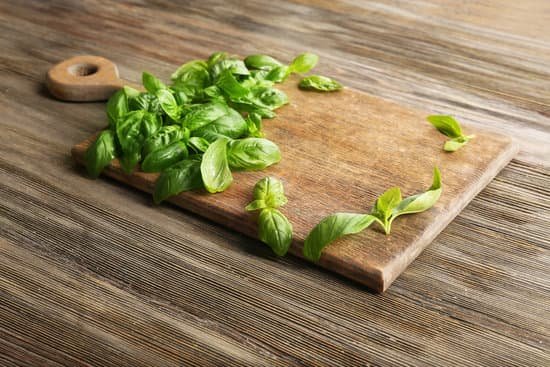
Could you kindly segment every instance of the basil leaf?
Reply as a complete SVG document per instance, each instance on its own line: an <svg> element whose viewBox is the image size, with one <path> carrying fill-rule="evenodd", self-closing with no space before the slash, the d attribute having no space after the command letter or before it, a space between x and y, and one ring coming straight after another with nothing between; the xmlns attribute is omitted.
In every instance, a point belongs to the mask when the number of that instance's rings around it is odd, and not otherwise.
<svg viewBox="0 0 550 367"><path fill-rule="evenodd" d="M289 67L285 65L281 65L272 69L265 77L266 80L272 81L278 83L283 81L287 78L291 71Z"/></svg>
<svg viewBox="0 0 550 367"><path fill-rule="evenodd" d="M230 186L233 180L228 164L227 155L227 147L228 138L220 138L211 144L210 144L203 156L200 169L205 188L211 193L222 192Z"/></svg>
<svg viewBox="0 0 550 367"><path fill-rule="evenodd" d="M114 93L109 99L107 103L107 114L109 122L109 126L112 128L116 127L117 120L124 115L129 111L128 103L128 99L124 88Z"/></svg>
<svg viewBox="0 0 550 367"><path fill-rule="evenodd" d="M226 52L215 52L217 53L213 53L208 59L207 62L208 68L210 68L217 63L223 60L227 59L227 57L228 57Z"/></svg>
<svg viewBox="0 0 550 367"><path fill-rule="evenodd" d="M141 165L142 172L159 172L169 167L175 163L182 160L188 156L188 151L185 143L179 141L154 151L147 155Z"/></svg>
<svg viewBox="0 0 550 367"><path fill-rule="evenodd" d="M443 115L432 115L427 117L427 120L443 134L451 138L457 138L462 136L461 128L457 121L451 116Z"/></svg>
<svg viewBox="0 0 550 367"><path fill-rule="evenodd" d="M200 94L203 89L211 85L212 81L209 71L208 64L202 60L193 60L179 67L171 76L173 83L172 88L186 94L190 99L194 99Z"/></svg>
<svg viewBox="0 0 550 367"><path fill-rule="evenodd" d="M341 213L336 213L326 217L318 223L308 235L305 240L303 250L303 254L305 258L315 262L319 260L321 256L322 249L337 239L345 235L354 234L360 232L372 224L375 220L374 216L367 214Z"/></svg>
<svg viewBox="0 0 550 367"><path fill-rule="evenodd" d="M312 75L303 78L298 85L302 89L306 89L322 91L336 91L341 89L342 85L333 79L327 77L316 75Z"/></svg>
<svg viewBox="0 0 550 367"><path fill-rule="evenodd" d="M210 142L214 141L221 136L225 136L231 138L238 138L244 135L247 131L247 127L246 122L240 113L231 108L228 108L228 114L222 116L211 123L200 128L194 131L193 135L202 137L203 138Z"/></svg>
<svg viewBox="0 0 550 367"><path fill-rule="evenodd" d="M216 86L222 90L232 99L237 99L242 98L248 94L249 90L241 85L234 76L230 70L223 70L216 81Z"/></svg>
<svg viewBox="0 0 550 367"><path fill-rule="evenodd" d="M135 111L142 110L156 114L160 114L162 111L158 98L154 95L150 93L140 93L138 96L130 100L129 99L129 103L130 111Z"/></svg>
<svg viewBox="0 0 550 367"><path fill-rule="evenodd" d="M142 75L142 83L146 90L152 94L156 94L156 92L162 89L167 89L167 86L158 79L151 74L147 72L143 72Z"/></svg>
<svg viewBox="0 0 550 367"><path fill-rule="evenodd" d="M441 177L440 170L436 167L434 167L432 184L426 192L408 197L402 200L393 210L391 221L401 215L422 212L432 207L438 200L442 192Z"/></svg>
<svg viewBox="0 0 550 367"><path fill-rule="evenodd" d="M177 103L175 98L171 92L167 89L160 89L155 94L162 109L172 120L177 122L179 120L181 111Z"/></svg>
<svg viewBox="0 0 550 367"><path fill-rule="evenodd" d="M289 66L291 72L300 73L305 73L311 70L317 63L319 58L317 55L310 53L303 53L296 57Z"/></svg>
<svg viewBox="0 0 550 367"><path fill-rule="evenodd" d="M243 138L245 139L234 140L228 143L227 159L231 168L235 169L252 170L260 170L265 168L280 161L281 157L280 150L276 144L266 139L260 138Z"/></svg>
<svg viewBox="0 0 550 367"><path fill-rule="evenodd" d="M254 69L269 70L273 69L275 67L283 65L279 61L268 55L263 55L258 54L252 55L247 56L244 60L245 65L250 69Z"/></svg>
<svg viewBox="0 0 550 367"><path fill-rule="evenodd" d="M162 172L156 182L153 197L154 202L158 204L162 201L181 192L201 188L203 185L200 168L201 164L199 160L187 159L179 162L162 171Z"/></svg>
<svg viewBox="0 0 550 367"><path fill-rule="evenodd" d="M138 146L130 148L119 157L119 162L122 169L126 174L131 174L135 167L141 159L141 154Z"/></svg>
<svg viewBox="0 0 550 367"><path fill-rule="evenodd" d="M148 155L152 152L156 150L169 145L175 142L182 140L186 143L189 139L189 131L186 129L176 125L169 125L163 127L150 137L144 142L142 152L144 156Z"/></svg>
<svg viewBox="0 0 550 367"><path fill-rule="evenodd" d="M208 141L203 138L199 137L191 137L188 142L189 148L190 148L197 153L201 153L205 152L208 148L210 144Z"/></svg>
<svg viewBox="0 0 550 367"><path fill-rule="evenodd" d="M267 177L258 181L255 186L253 193L254 200L244 208L248 211L251 211L263 208L277 208L286 204L287 203L287 199L284 193L283 183L279 180L273 177Z"/></svg>
<svg viewBox="0 0 550 367"><path fill-rule="evenodd" d="M212 78L215 80L219 77L224 70L229 70L232 74L245 76L251 74L242 60L234 59L225 59L218 62L212 66L210 70Z"/></svg>
<svg viewBox="0 0 550 367"><path fill-rule="evenodd" d="M448 152L452 152L456 151L469 142L470 139L474 137L473 135L469 136L463 136L456 138L451 139L445 142L444 146L444 150Z"/></svg>
<svg viewBox="0 0 550 367"><path fill-rule="evenodd" d="M256 137L260 138L263 137L263 133L261 132L262 124L262 119L260 115L255 113L250 113L245 120L247 127L247 135L251 137Z"/></svg>
<svg viewBox="0 0 550 367"><path fill-rule="evenodd" d="M187 128L191 131L193 131L211 123L221 117L229 113L229 107L224 103L217 101L207 103L193 106L185 115L182 121L182 125Z"/></svg>
<svg viewBox="0 0 550 367"><path fill-rule="evenodd" d="M101 172L115 157L115 136L113 130L103 130L98 136L94 143L90 145L86 152L84 157L87 171L90 177L97 178Z"/></svg>
<svg viewBox="0 0 550 367"><path fill-rule="evenodd" d="M271 109L275 109L280 107L283 105L288 103L288 99L287 95L283 92L277 89L273 88L263 88L257 91L257 95L262 104L267 106Z"/></svg>
<svg viewBox="0 0 550 367"><path fill-rule="evenodd" d="M401 191L398 187L394 187L389 189L380 196L378 198L375 203L374 210L372 214L379 214L376 216L385 222L392 214L393 209L402 201Z"/></svg>
<svg viewBox="0 0 550 367"><path fill-rule="evenodd" d="M282 213L276 209L272 208L262 209L258 218L258 233L260 240L269 245L270 247L277 256L284 256L287 252L292 241L292 225Z"/></svg>

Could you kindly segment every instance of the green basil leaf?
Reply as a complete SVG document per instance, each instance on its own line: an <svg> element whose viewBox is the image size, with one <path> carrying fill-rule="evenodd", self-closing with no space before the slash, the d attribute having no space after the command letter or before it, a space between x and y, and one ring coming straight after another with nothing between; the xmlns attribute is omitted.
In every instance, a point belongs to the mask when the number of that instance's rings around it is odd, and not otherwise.
<svg viewBox="0 0 550 367"><path fill-rule="evenodd" d="M198 129L193 132L193 136L199 136L210 142L217 140L221 136L225 136L231 138L238 138L244 135L247 131L247 127L246 122L240 113L231 108L228 108L228 114L222 116L211 123Z"/></svg>
<svg viewBox="0 0 550 367"><path fill-rule="evenodd" d="M117 120L124 115L129 111L128 103L128 99L124 88L114 93L109 99L107 103L107 114L109 122L109 126L112 128L116 127Z"/></svg>
<svg viewBox="0 0 550 367"><path fill-rule="evenodd" d="M266 139L260 138L245 138L243 139L234 140L228 143L227 159L231 168L235 169L252 170L260 170L265 168L280 161L281 157L280 150L276 144Z"/></svg>
<svg viewBox="0 0 550 367"><path fill-rule="evenodd" d="M211 193L222 192L230 186L233 180L228 164L227 155L227 146L228 138L221 138L210 144L203 156L201 164L201 173L205 188Z"/></svg>
<svg viewBox="0 0 550 367"><path fill-rule="evenodd" d="M119 158L119 162L122 169L126 174L131 174L137 164L141 159L141 154L138 146L132 146L125 151Z"/></svg>
<svg viewBox="0 0 550 367"><path fill-rule="evenodd" d="M289 67L285 65L282 65L271 69L271 71L265 75L265 79L272 82L279 83L283 81L287 78L291 71Z"/></svg>
<svg viewBox="0 0 550 367"><path fill-rule="evenodd" d="M211 74L213 79L216 80L221 74L225 70L229 70L232 74L244 76L251 74L242 60L234 59L225 59L218 62L211 67Z"/></svg>
<svg viewBox="0 0 550 367"><path fill-rule="evenodd" d="M204 187L203 185L200 168L200 160L188 159L179 162L162 171L162 172L156 182L153 197L154 202L157 204L166 199L182 192L196 189Z"/></svg>
<svg viewBox="0 0 550 367"><path fill-rule="evenodd" d="M147 72L143 72L142 75L142 83L147 91L153 94L156 94L159 90L163 89L167 89L167 86L158 79L151 74Z"/></svg>
<svg viewBox="0 0 550 367"><path fill-rule="evenodd" d="M189 130L176 125L167 125L169 126L164 126L153 135L144 142L142 152L143 156L147 156L152 152L176 142L182 140L186 143L189 139Z"/></svg>
<svg viewBox="0 0 550 367"><path fill-rule="evenodd" d="M202 60L193 60L181 66L172 74L171 78L173 82L172 88L185 94L190 99L194 99L198 97L204 89L212 84L212 80L209 71L208 64Z"/></svg>
<svg viewBox="0 0 550 367"><path fill-rule="evenodd" d="M197 153L201 153L205 152L208 148L210 144L206 139L199 137L191 137L190 139L189 137L188 145L193 151Z"/></svg>
<svg viewBox="0 0 550 367"><path fill-rule="evenodd" d="M174 121L177 122L180 117L181 110L178 105L174 96L168 89L160 89L155 94L163 111Z"/></svg>
<svg viewBox="0 0 550 367"><path fill-rule="evenodd" d="M257 182L254 188L253 195L254 199L245 209L249 211L255 210L268 207L269 208L277 208L287 204L287 199L284 193L283 182L273 177L266 177Z"/></svg>
<svg viewBox="0 0 550 367"><path fill-rule="evenodd" d="M426 192L408 197L404 199L393 209L393 213L390 222L397 217L401 215L422 212L432 207L438 200L442 192L441 177L440 170L436 167L434 167L432 184Z"/></svg>
<svg viewBox="0 0 550 367"><path fill-rule="evenodd" d="M228 56L226 52L215 52L208 58L207 62L208 68L210 68L214 66L217 63L228 58Z"/></svg>
<svg viewBox="0 0 550 367"><path fill-rule="evenodd" d="M247 135L251 137L256 137L260 138L263 137L263 133L261 132L262 124L262 119L260 115L256 113L250 113L245 120L247 127Z"/></svg>
<svg viewBox="0 0 550 367"><path fill-rule="evenodd" d="M317 55L310 53L303 53L296 57L289 66L291 72L300 73L305 73L311 70L317 63L319 58Z"/></svg>
<svg viewBox="0 0 550 367"><path fill-rule="evenodd" d="M87 171L90 177L97 178L101 172L115 157L115 133L111 130L104 130L99 134L94 143L90 145L86 152L84 157Z"/></svg>
<svg viewBox="0 0 550 367"><path fill-rule="evenodd" d="M374 211L372 214L378 213L380 215L379 217L382 221L386 221L392 214L394 208L402 201L401 190L397 187L393 187L384 192L381 196L379 196L375 204Z"/></svg>
<svg viewBox="0 0 550 367"><path fill-rule="evenodd" d="M250 69L270 70L278 66L283 65L279 61L270 56L266 55L257 54L255 55L251 55L247 56L244 60L245 65Z"/></svg>
<svg viewBox="0 0 550 367"><path fill-rule="evenodd" d="M319 260L321 256L322 249L337 239L345 235L354 234L360 232L372 224L375 220L374 216L367 214L341 213L336 213L326 217L318 223L308 235L305 240L303 250L303 254L305 258L315 262Z"/></svg>
<svg viewBox="0 0 550 367"><path fill-rule="evenodd" d="M263 105L267 106L271 109L275 109L280 107L283 105L288 103L288 99L287 95L283 92L277 89L273 88L262 88L256 92L259 99Z"/></svg>
<svg viewBox="0 0 550 367"><path fill-rule="evenodd" d="M336 91L341 89L342 85L333 79L327 77L316 75L312 75L303 78L298 85L302 89L306 89L322 91Z"/></svg>
<svg viewBox="0 0 550 367"><path fill-rule="evenodd" d="M462 136L458 138L454 138L449 140L445 142L444 146L444 150L448 152L452 152L456 151L468 143L470 139L474 137L475 136L471 135L469 136Z"/></svg>
<svg viewBox="0 0 550 367"><path fill-rule="evenodd" d="M284 256L287 252L292 241L292 225L282 213L276 209L270 208L266 208L261 211L258 220L258 232L260 240L270 246L270 247L277 256Z"/></svg>
<svg viewBox="0 0 550 367"><path fill-rule="evenodd" d="M130 111L134 111L143 110L152 113L156 114L160 114L162 111L158 98L154 95L150 93L141 93L136 97L128 101L129 105Z"/></svg>
<svg viewBox="0 0 550 367"><path fill-rule="evenodd" d="M147 155L141 165L142 172L159 172L169 167L175 163L184 159L188 156L188 152L185 142L178 141L167 146L154 151Z"/></svg>
<svg viewBox="0 0 550 367"><path fill-rule="evenodd" d="M442 115L432 115L427 117L427 120L439 131L443 134L451 138L458 138L462 136L461 128L459 124L452 116Z"/></svg>
<svg viewBox="0 0 550 367"><path fill-rule="evenodd" d="M237 80L230 70L223 70L216 81L216 86L222 90L232 99L239 99L245 97L249 92L249 90L241 85Z"/></svg>
<svg viewBox="0 0 550 367"><path fill-rule="evenodd" d="M185 115L182 120L182 125L188 128L191 132L209 124L221 117L229 113L229 107L224 103L217 101L213 101L208 103L196 105L192 107Z"/></svg>

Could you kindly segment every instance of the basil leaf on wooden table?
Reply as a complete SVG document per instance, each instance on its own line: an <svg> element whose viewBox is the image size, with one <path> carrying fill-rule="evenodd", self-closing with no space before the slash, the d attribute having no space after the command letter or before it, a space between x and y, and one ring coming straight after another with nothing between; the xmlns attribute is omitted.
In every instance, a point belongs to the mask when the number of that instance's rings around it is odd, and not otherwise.
<svg viewBox="0 0 550 367"><path fill-rule="evenodd" d="M175 163L187 157L188 156L188 152L185 142L178 141L167 146L156 150L147 155L141 165L142 172L159 172L169 167Z"/></svg>
<svg viewBox="0 0 550 367"><path fill-rule="evenodd" d="M210 144L203 156L200 168L205 188L211 193L222 192L230 186L233 180L231 172L228 165L227 154L227 144L229 140L228 138L220 138L211 144Z"/></svg>
<svg viewBox="0 0 550 367"><path fill-rule="evenodd" d="M186 143L189 139L189 130L181 127L177 125L168 125L162 127L154 134L147 139L144 143L142 151L144 157L156 150L169 145L175 142L182 140Z"/></svg>
<svg viewBox="0 0 550 367"><path fill-rule="evenodd" d="M336 213L326 217L318 223L308 235L305 240L303 250L303 254L305 258L315 262L320 259L322 249L333 241L346 235L353 234L360 232L372 224L375 220L374 216L367 214L341 213Z"/></svg>
<svg viewBox="0 0 550 367"><path fill-rule="evenodd" d="M196 105L190 108L185 115L182 120L182 125L187 128L192 132L193 131L209 124L221 117L229 113L229 107L224 103L217 101Z"/></svg>
<svg viewBox="0 0 550 367"><path fill-rule="evenodd" d="M260 170L265 168L280 161L281 157L280 150L276 144L266 139L250 137L231 141L228 144L227 158L230 168L244 170Z"/></svg>
<svg viewBox="0 0 550 367"><path fill-rule="evenodd" d="M87 171L90 177L97 178L102 171L115 157L115 133L111 130L103 130L97 137L94 143L89 146L84 156Z"/></svg>
<svg viewBox="0 0 550 367"><path fill-rule="evenodd" d="M254 200L248 204L245 208L248 211L252 211L267 208L279 208L287 203L287 199L284 193L283 182L273 177L267 177L258 181L254 187L253 196Z"/></svg>
<svg viewBox="0 0 550 367"><path fill-rule="evenodd" d="M451 116L443 115L432 115L427 117L427 120L443 134L451 139L447 141L444 145L444 150L449 152L453 152L459 149L463 146L468 143L468 141L475 137L475 135L464 135L461 128L459 123Z"/></svg>
<svg viewBox="0 0 550 367"><path fill-rule="evenodd" d="M157 204L170 197L185 191L202 188L203 186L201 172L200 168L201 164L200 160L192 159L185 159L171 166L162 172L156 182L153 197L154 202Z"/></svg>
<svg viewBox="0 0 550 367"><path fill-rule="evenodd" d="M338 82L333 79L327 77L316 75L312 75L303 78L299 84L300 89L305 89L321 91L336 91L342 89L342 85Z"/></svg>
<svg viewBox="0 0 550 367"><path fill-rule="evenodd" d="M219 137L224 136L231 138L238 138L246 134L248 128L245 120L242 115L233 109L228 107L228 113L222 116L210 123L194 131L192 135L201 137L210 142L217 140Z"/></svg>
<svg viewBox="0 0 550 367"><path fill-rule="evenodd" d="M310 53L304 53L299 55L293 60L289 66L290 71L297 73L305 73L309 72L313 68L314 68L317 63L319 58L317 55Z"/></svg>
<svg viewBox="0 0 550 367"><path fill-rule="evenodd" d="M264 208L260 213L258 220L258 231L259 239L270 246L270 247L277 256L284 256L287 252L292 241L292 225L288 220L279 210L272 208Z"/></svg>
<svg viewBox="0 0 550 367"><path fill-rule="evenodd" d="M192 149L194 152L198 154L203 153L207 150L210 144L207 140L201 137L190 137L188 143L188 147Z"/></svg>

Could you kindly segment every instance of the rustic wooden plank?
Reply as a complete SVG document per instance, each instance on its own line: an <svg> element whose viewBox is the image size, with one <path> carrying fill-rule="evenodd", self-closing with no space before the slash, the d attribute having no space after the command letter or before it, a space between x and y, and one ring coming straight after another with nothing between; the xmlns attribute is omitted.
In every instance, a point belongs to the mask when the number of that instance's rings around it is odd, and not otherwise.
<svg viewBox="0 0 550 367"><path fill-rule="evenodd" d="M548 1L448 1L387 1L310 3L272 2L268 5L259 1L227 3L203 1L190 4L164 1L111 3L95 1L0 2L0 102L2 139L0 145L0 330L0 364L21 366L52 365L163 365L252 364L259 360L265 365L428 365L541 366L550 364L549 283L550 172L539 165L548 165L549 85ZM116 62L123 77L138 82L140 70L150 70L166 78L176 62L205 56L218 48L241 54L268 50L285 61L306 49L322 55L318 72L334 76L347 85L408 106L452 114L464 121L501 130L517 137L523 147L518 160L505 169L419 257L383 296L370 294L363 288L292 257L275 261L261 244L168 205L149 207L150 196L106 180L90 181L74 168L69 148L104 126L104 104L68 104L49 99L43 88L44 74L53 63L76 54L101 54ZM193 345L182 324L200 328L193 338L208 341ZM219 339L231 348L220 352Z"/></svg>
<svg viewBox="0 0 550 367"><path fill-rule="evenodd" d="M338 240L325 249L318 264L328 269L358 281L379 292L385 291L399 275L468 203L517 153L517 147L510 138L490 132L476 130L467 125L462 126L467 134L475 134L476 138L465 148L452 154L442 151L442 145L446 138L426 121L427 113L409 109L351 89L345 89L337 93L315 93L298 90L298 77L292 77L279 87L289 96L290 103L279 110L277 117L265 122L263 129L266 137L279 145L283 158L278 164L260 172L234 172L234 183L223 193L210 195L203 191L186 192L170 199L172 203L257 239L257 227L254 216L244 210L251 197L254 185L261 178L269 175L282 179L289 202L282 210L293 225L293 241L290 252L297 256L302 256L303 243L310 230L323 218L335 212L368 212L377 197L390 187L400 187L405 197L425 190L430 185L433 167L438 166L442 173L443 193L438 203L429 211L397 220L389 237L379 230L370 230ZM152 192L158 175L136 171L130 176L126 175L115 160L105 174L146 192ZM73 147L72 153L76 160L83 164L85 153L95 136Z"/></svg>

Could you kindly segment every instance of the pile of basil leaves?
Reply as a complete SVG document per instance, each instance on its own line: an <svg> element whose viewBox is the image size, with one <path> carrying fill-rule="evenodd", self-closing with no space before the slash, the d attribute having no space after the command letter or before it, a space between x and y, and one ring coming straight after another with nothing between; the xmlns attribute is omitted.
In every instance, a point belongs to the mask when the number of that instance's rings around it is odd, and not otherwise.
<svg viewBox="0 0 550 367"><path fill-rule="evenodd" d="M203 188L212 193L224 191L232 182L232 170L261 170L281 160L280 150L276 144L264 138L261 131L262 119L275 117L275 110L288 102L287 95L274 87L275 83L283 82L291 73L305 73L316 65L318 56L308 53L300 54L289 65L285 65L273 58L265 55L251 55L243 60L229 56L224 52L213 53L207 60L193 60L179 67L171 76L171 84L167 85L149 73L143 72L142 82L146 91L142 92L127 86L116 92L107 102L108 129L101 132L85 154L85 163L90 176L96 178L113 159L118 158L123 171L129 174L139 165L143 172L160 172L153 196L156 204L183 191Z"/></svg>

